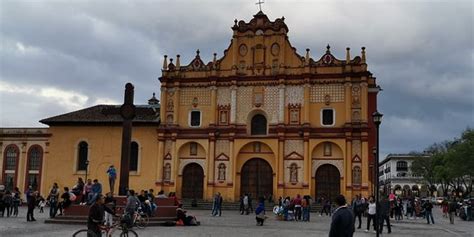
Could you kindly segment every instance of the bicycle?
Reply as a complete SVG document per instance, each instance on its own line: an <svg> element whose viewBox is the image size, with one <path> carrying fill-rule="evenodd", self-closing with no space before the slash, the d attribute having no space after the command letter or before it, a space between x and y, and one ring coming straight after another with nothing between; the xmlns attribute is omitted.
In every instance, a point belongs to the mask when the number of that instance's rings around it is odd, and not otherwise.
<svg viewBox="0 0 474 237"><path fill-rule="evenodd" d="M145 213L141 207L140 205L135 212L133 216L133 225L139 228L144 228L148 225L149 219L149 217L147 213Z"/></svg>
<svg viewBox="0 0 474 237"><path fill-rule="evenodd" d="M100 225L99 227L101 231L103 237L113 237L117 236L124 237L138 237L138 234L133 230L128 228L126 223L122 223L122 221L120 220L116 222L111 226L104 225ZM90 230L86 229L82 229L77 231L71 236L76 237L98 237L97 234ZM119 234L114 231L118 229L122 231Z"/></svg>

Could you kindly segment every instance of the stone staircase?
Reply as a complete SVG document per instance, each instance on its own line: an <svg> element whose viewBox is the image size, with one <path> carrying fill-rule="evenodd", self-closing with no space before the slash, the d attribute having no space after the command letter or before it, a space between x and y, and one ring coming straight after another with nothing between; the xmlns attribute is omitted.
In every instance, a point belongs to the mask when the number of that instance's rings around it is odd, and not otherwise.
<svg viewBox="0 0 474 237"><path fill-rule="evenodd" d="M192 199L183 199L182 201L184 209L191 210L207 210L211 211L212 209L212 201L198 200L196 202L197 205L193 207L192 204ZM240 203L238 202L224 202L222 205L222 210L233 210L238 211L240 208ZM319 204L314 203L311 207L310 213L311 212L317 212L321 210L322 206ZM265 203L265 207L266 211L272 211L275 205L274 203L270 203L266 201ZM254 206L254 211L257 204L255 201L252 201L252 205Z"/></svg>

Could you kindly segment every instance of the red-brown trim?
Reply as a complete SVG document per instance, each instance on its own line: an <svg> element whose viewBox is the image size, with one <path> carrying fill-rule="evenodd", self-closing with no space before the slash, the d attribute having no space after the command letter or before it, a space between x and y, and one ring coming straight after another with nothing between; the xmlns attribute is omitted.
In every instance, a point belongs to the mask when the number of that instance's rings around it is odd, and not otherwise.
<svg viewBox="0 0 474 237"><path fill-rule="evenodd" d="M8 144L10 145L6 146L3 153L4 153L3 165L2 174L2 183L7 184L5 183L6 179L6 172L5 174L6 163L7 149L10 149L8 148L13 147L16 151L17 155L16 160L15 166L16 164L15 171L15 175L14 179L13 188L17 187L18 171L19 163L20 159L20 155L21 155L19 147L15 144Z"/></svg>
<svg viewBox="0 0 474 237"><path fill-rule="evenodd" d="M28 188L28 181L29 167L30 157L30 153L33 148L38 147L40 150L41 151L40 164L38 175L38 187L37 191L41 193L41 187L42 171L44 154L44 150L40 145L36 144L34 144L28 149L26 165L25 170L25 181L24 190L26 191Z"/></svg>

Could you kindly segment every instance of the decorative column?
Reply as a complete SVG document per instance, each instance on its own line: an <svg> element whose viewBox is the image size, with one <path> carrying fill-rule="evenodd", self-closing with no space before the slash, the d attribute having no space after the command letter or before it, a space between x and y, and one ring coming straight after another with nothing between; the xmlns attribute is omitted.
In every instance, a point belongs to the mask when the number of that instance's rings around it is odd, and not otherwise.
<svg viewBox="0 0 474 237"><path fill-rule="evenodd" d="M309 138L308 140L305 136L304 143L304 163L303 161L304 167L304 177L303 186L304 188L309 187L309 185L311 178L311 174L310 170L311 166L311 159L309 149L310 151L309 144ZM310 194L309 192L308 195Z"/></svg>
<svg viewBox="0 0 474 237"><path fill-rule="evenodd" d="M160 112L160 118L161 124L165 123L166 119L167 101L167 89L164 84L163 83L160 89L161 91L160 95L161 99Z"/></svg>
<svg viewBox="0 0 474 237"><path fill-rule="evenodd" d="M284 176L285 172L284 168L284 138L280 138L278 142L278 160L277 164L278 176L278 184L277 189L282 189L284 188L284 182L285 184ZM280 192L279 195L283 195L283 190L281 190L281 194Z"/></svg>
<svg viewBox="0 0 474 237"><path fill-rule="evenodd" d="M341 182L343 193L345 193L347 197L352 197L352 192L351 190L347 190L347 185L351 185L352 187L352 157L351 159L352 151L352 143L350 140L346 140L346 146L344 160L343 173L344 171L344 180L341 180Z"/></svg>
<svg viewBox="0 0 474 237"><path fill-rule="evenodd" d="M179 84L176 83L174 89L174 100L175 104L174 105L174 109L173 124L175 124L175 125L179 124L179 118L180 100L180 91Z"/></svg>
<svg viewBox="0 0 474 237"><path fill-rule="evenodd" d="M156 180L155 182L161 186L162 186L163 182L163 167L164 151L165 147L164 146L164 140L160 138L159 137L158 146L158 150L157 155L158 153L157 161L156 176ZM162 137L164 136L164 134L160 134L157 136Z"/></svg>
<svg viewBox="0 0 474 237"><path fill-rule="evenodd" d="M213 193L214 193L213 189L215 181L214 177L215 169L215 138L213 132L211 135L210 133L209 149L209 153L208 151L209 156L207 160L208 160L208 164L207 181L208 191L206 196L212 198Z"/></svg>
<svg viewBox="0 0 474 237"><path fill-rule="evenodd" d="M217 110L217 88L216 86L212 86L210 87L211 93L211 114L209 124L216 124Z"/></svg>
<svg viewBox="0 0 474 237"><path fill-rule="evenodd" d="M309 124L310 122L309 116L310 112L310 89L311 87L309 83L305 83L307 84L304 84L304 93L303 110L304 115L303 118L303 124Z"/></svg>
<svg viewBox="0 0 474 237"><path fill-rule="evenodd" d="M360 96L361 110L361 122L367 123L368 121L368 84L367 82L363 82L360 84L361 90ZM366 81L367 79L366 77L362 77L362 81Z"/></svg>
<svg viewBox="0 0 474 237"><path fill-rule="evenodd" d="M352 115L351 110L352 102L352 98L351 87L352 89L351 79L350 77L346 77L344 86L345 94L345 112L346 116L345 117L345 123L351 123L352 121Z"/></svg>
<svg viewBox="0 0 474 237"><path fill-rule="evenodd" d="M278 122L279 124L283 124L284 123L285 105L285 86L284 84L280 84L279 87L279 107Z"/></svg>
<svg viewBox="0 0 474 237"><path fill-rule="evenodd" d="M231 166L229 170L232 170L232 174L230 176L229 174L230 181L229 179L228 185L232 185L232 199L236 199L234 198L240 194L236 194L237 171L236 156L234 153L234 142L233 138L230 138L229 141L229 147L230 145L229 152L229 162L230 166Z"/></svg>
<svg viewBox="0 0 474 237"><path fill-rule="evenodd" d="M236 122L236 113L237 95L237 87L238 86L235 85L231 86L231 105L230 118L230 122L231 124L235 124Z"/></svg>
<svg viewBox="0 0 474 237"><path fill-rule="evenodd" d="M178 174L179 170L178 171L179 162L179 158L177 152L176 142L176 138L177 134L173 132L172 137L171 151L172 163L172 169L170 180L170 185L175 186L178 178ZM176 191L176 190L177 189L173 190Z"/></svg>

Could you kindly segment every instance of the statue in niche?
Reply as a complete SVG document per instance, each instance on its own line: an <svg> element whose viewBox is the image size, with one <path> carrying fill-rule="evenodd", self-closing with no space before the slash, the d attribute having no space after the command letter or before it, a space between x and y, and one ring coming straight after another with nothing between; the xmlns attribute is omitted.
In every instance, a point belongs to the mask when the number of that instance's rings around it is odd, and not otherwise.
<svg viewBox="0 0 474 237"><path fill-rule="evenodd" d="M298 173L297 169L298 169L297 165L294 163L289 167L290 171L290 182L293 183L297 183L298 181Z"/></svg>
<svg viewBox="0 0 474 237"><path fill-rule="evenodd" d="M218 180L225 180L226 173L225 168L226 170L226 166L222 163L218 166Z"/></svg>
<svg viewBox="0 0 474 237"><path fill-rule="evenodd" d="M164 167L164 179L165 181L169 181L171 177L171 166L168 162Z"/></svg>
<svg viewBox="0 0 474 237"><path fill-rule="evenodd" d="M167 108L168 111L173 111L174 107L174 104L173 99L169 98L171 99L168 99Z"/></svg>

